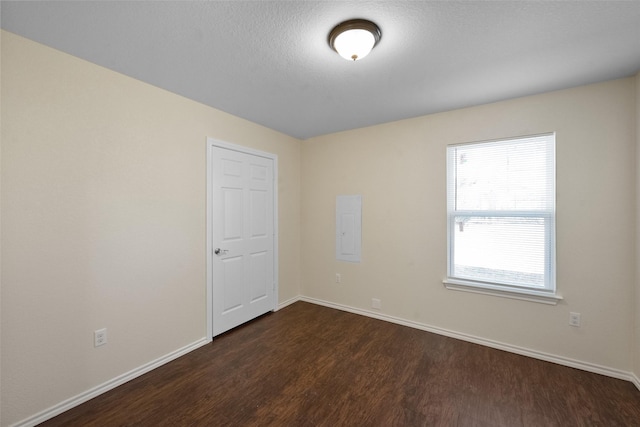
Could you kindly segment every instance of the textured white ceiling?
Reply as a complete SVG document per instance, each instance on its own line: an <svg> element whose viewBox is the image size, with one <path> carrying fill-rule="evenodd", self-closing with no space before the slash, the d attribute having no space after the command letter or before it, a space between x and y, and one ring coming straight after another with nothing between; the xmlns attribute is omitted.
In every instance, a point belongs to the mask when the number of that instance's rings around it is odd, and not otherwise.
<svg viewBox="0 0 640 427"><path fill-rule="evenodd" d="M631 75L640 71L640 1L559 2L517 1L470 2L466 1L397 1L81 1L17 2L2 1L0 8L2 28L65 52L301 139L318 135ZM340 58L327 44L328 32L340 21L361 17L376 22L382 30L382 40L369 56L355 63Z"/></svg>

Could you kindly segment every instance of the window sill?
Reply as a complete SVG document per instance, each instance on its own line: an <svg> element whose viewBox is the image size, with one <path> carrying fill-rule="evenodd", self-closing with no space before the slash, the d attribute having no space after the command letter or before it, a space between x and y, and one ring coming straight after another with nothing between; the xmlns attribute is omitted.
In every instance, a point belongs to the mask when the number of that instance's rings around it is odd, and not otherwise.
<svg viewBox="0 0 640 427"><path fill-rule="evenodd" d="M551 305L555 305L564 298L559 295L547 292L515 289L510 289L496 285L484 284L452 278L446 278L443 283L447 289L452 290L475 293L527 301Z"/></svg>

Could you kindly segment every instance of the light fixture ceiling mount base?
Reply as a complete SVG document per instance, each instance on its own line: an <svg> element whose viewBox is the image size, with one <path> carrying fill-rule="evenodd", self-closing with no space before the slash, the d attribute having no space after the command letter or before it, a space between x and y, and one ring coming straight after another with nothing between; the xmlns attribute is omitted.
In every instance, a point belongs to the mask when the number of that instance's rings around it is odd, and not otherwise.
<svg viewBox="0 0 640 427"><path fill-rule="evenodd" d="M365 57L381 39L381 32L378 26L373 22L363 19L352 19L339 24L330 31L328 40L330 47L345 59L356 61Z"/></svg>

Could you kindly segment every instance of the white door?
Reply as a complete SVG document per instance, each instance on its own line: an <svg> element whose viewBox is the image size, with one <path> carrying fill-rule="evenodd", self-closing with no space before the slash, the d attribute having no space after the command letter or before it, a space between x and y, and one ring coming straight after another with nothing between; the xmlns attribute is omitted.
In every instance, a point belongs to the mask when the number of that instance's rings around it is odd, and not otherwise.
<svg viewBox="0 0 640 427"><path fill-rule="evenodd" d="M212 183L211 208L212 212L211 241L213 337L258 316L275 309L274 222L274 159L213 145L211 171Z"/></svg>

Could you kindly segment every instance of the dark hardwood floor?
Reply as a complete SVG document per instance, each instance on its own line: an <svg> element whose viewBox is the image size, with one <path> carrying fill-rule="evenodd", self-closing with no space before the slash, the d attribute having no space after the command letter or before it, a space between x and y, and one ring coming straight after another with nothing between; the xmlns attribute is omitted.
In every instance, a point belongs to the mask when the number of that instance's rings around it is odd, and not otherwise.
<svg viewBox="0 0 640 427"><path fill-rule="evenodd" d="M640 391L628 382L553 364L361 316L302 302L298 302L275 313L266 315L219 337L209 344L40 425L44 426L611 426L640 426Z"/></svg>

